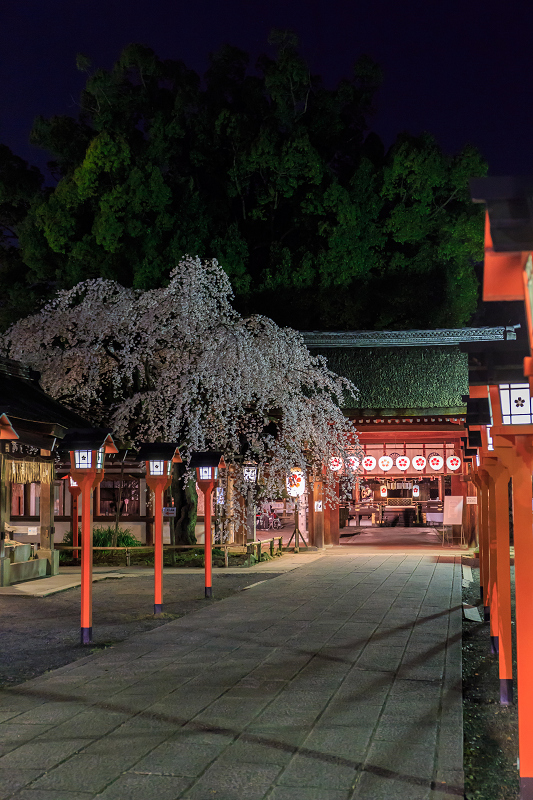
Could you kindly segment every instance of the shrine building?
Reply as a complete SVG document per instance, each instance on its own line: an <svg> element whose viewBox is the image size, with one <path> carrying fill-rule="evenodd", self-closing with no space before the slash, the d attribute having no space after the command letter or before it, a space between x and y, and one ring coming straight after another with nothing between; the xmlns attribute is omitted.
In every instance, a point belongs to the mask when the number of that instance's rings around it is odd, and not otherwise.
<svg viewBox="0 0 533 800"><path fill-rule="evenodd" d="M345 412L356 426L362 451L361 460L362 474L352 502L335 510L324 509L323 538L324 545L339 544L342 530L349 517L365 524L442 525L445 495L463 498L462 529L455 532L465 542L472 542L476 535L476 489L469 476L471 462L477 452L468 446L467 405L469 386L469 363L482 363L484 354L502 346L512 362L514 349L521 352L521 339L525 334L518 325L454 329L395 331L303 332L304 341L314 355L324 355L330 369L352 381L359 390L357 398L347 398ZM321 524L309 502L309 534L311 542L320 545L322 534L315 531Z"/></svg>

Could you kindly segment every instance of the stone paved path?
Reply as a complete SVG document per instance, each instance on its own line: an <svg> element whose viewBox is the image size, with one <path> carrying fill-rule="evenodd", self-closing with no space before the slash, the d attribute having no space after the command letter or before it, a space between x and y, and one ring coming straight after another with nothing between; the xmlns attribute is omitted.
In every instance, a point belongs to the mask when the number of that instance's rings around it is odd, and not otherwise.
<svg viewBox="0 0 533 800"><path fill-rule="evenodd" d="M461 618L461 571L457 556L352 553L331 554L209 607L0 694L0 797L27 800L261 800L447 800L463 796L460 654Z"/></svg>

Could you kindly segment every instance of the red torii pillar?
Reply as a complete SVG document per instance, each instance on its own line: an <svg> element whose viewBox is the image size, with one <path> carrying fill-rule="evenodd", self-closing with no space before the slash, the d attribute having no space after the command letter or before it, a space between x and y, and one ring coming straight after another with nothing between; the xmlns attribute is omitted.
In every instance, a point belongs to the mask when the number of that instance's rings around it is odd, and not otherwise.
<svg viewBox="0 0 533 800"><path fill-rule="evenodd" d="M519 752L521 800L533 800L533 683L531 679L531 670L533 663L533 581L533 516L532 509L533 425L512 426L516 430L510 431L511 425L493 427L493 439L498 456L509 471L513 482L513 517L515 556L515 578L517 659ZM520 434L517 429L531 429Z"/></svg>

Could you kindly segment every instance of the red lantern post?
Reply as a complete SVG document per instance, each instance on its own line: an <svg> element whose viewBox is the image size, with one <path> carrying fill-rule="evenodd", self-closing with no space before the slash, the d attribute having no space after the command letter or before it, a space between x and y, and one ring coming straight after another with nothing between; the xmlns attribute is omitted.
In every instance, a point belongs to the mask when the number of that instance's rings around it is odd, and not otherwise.
<svg viewBox="0 0 533 800"><path fill-rule="evenodd" d="M204 515L205 525L204 548L205 580L205 597L210 599L213 595L212 584L212 545L211 522L211 498L213 489L218 476L218 469L226 466L221 452L213 451L192 453L190 466L196 468L198 485L204 496Z"/></svg>
<svg viewBox="0 0 533 800"><path fill-rule="evenodd" d="M93 547L91 510L92 490L102 480L105 454L118 452L109 431L100 429L83 429L68 431L62 443L62 449L70 451L71 467L70 476L81 490L82 504L81 580L81 644L89 644L92 639L92 581Z"/></svg>
<svg viewBox="0 0 533 800"><path fill-rule="evenodd" d="M148 486L154 493L154 615L160 615L163 610L163 499L164 493L171 483L171 475L172 463L182 463L177 446L172 443L152 443L142 445L139 454L140 459L146 461L146 482Z"/></svg>

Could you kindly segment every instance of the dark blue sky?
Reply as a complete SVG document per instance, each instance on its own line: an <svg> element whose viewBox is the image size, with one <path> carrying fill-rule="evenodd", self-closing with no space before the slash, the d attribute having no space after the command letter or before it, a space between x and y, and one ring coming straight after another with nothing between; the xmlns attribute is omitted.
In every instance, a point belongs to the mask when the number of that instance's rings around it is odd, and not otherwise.
<svg viewBox="0 0 533 800"><path fill-rule="evenodd" d="M388 146L400 130L432 132L446 152L456 152L467 142L476 145L488 160L491 174L533 174L532 134L533 130L533 4L524 0L504 2L463 0L206 0L4 0L0 3L2 31L0 57L0 140L19 155L43 168L47 157L29 145L29 134L35 115L76 114L76 103L85 78L75 68L75 53L82 52L90 56L94 66L110 67L124 45L137 41L152 47L161 58L177 58L201 73L206 67L208 53L228 42L249 51L253 60L267 48L267 36L272 27L294 29L301 39L301 50L314 72L322 75L330 86L350 73L357 56L367 53L383 66L385 76L372 125Z"/></svg>

